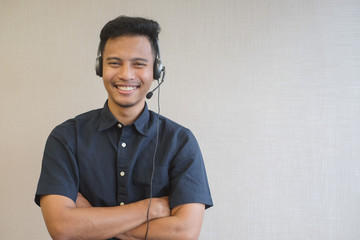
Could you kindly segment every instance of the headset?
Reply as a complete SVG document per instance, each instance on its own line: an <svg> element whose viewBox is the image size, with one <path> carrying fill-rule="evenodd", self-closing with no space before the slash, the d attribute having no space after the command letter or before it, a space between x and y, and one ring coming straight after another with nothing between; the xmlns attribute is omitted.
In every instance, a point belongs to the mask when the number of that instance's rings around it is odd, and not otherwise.
<svg viewBox="0 0 360 240"><path fill-rule="evenodd" d="M159 45L158 40L159 39L155 38L156 52L156 57L154 62L153 71L153 78L157 80L159 80L163 72L164 73L165 71L165 66L163 66L161 59L160 53L160 49ZM101 51L100 46L100 44L99 44L95 66L96 75L100 77L102 77L103 73L103 60ZM163 77L161 82L158 86L163 82L164 77ZM150 92L153 92L157 89L155 89ZM151 96L147 98L149 99L152 97Z"/></svg>

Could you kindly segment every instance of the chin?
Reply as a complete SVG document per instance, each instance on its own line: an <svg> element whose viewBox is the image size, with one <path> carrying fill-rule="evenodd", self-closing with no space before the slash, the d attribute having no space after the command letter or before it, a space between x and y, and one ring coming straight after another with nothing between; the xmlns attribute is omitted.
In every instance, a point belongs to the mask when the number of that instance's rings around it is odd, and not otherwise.
<svg viewBox="0 0 360 240"><path fill-rule="evenodd" d="M115 103L118 107L125 108L129 108L139 106L144 106L145 102L145 99L142 100L134 102L117 101L115 101Z"/></svg>

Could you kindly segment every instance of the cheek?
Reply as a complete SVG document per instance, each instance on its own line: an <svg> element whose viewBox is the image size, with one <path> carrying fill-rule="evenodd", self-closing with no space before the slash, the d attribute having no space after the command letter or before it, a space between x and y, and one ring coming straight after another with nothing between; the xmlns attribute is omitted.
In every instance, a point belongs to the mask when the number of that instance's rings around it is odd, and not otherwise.
<svg viewBox="0 0 360 240"><path fill-rule="evenodd" d="M153 73L152 69L150 70L148 70L141 73L141 77L145 82L146 80L146 83L151 85L151 83L152 83L154 79L153 78Z"/></svg>
<svg viewBox="0 0 360 240"><path fill-rule="evenodd" d="M108 72L104 72L102 77L103 83L104 86L107 91L110 91L111 89L112 83L112 79L113 75L111 74L107 71Z"/></svg>
<svg viewBox="0 0 360 240"><path fill-rule="evenodd" d="M103 84L106 90L109 91L110 89L110 80L107 80L109 79L105 77L107 76L103 75Z"/></svg>
<svg viewBox="0 0 360 240"><path fill-rule="evenodd" d="M116 72L111 70L112 69L105 69L104 67L103 74L103 78L104 82L110 82L110 81L116 74Z"/></svg>

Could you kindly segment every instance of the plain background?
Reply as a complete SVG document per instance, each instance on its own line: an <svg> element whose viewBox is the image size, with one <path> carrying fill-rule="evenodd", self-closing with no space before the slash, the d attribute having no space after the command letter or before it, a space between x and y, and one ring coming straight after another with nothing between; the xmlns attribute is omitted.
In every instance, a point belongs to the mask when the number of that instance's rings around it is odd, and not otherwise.
<svg viewBox="0 0 360 240"><path fill-rule="evenodd" d="M194 0L171 1L165 0L130 1L114 0L0 0L0 95L1 99L0 140L1 161L0 180L0 239L50 239L43 221L40 209L33 201L39 175L44 144L49 133L56 125L80 113L101 107L107 98L101 79L95 75L94 66L100 31L104 24L119 15L141 16L156 19L161 25L160 43L163 63L167 68L165 83L161 86L161 113L192 130L197 137L203 152L215 206L207 211L200 239L289 240L356 240L360 239L360 54L360 2L356 0ZM149 103L151 109L156 110L156 94Z"/></svg>

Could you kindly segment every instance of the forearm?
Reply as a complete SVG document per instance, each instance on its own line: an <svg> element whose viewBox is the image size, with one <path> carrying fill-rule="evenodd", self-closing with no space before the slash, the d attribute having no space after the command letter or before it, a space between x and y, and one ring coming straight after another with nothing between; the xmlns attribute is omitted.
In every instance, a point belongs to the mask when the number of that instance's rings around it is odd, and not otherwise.
<svg viewBox="0 0 360 240"><path fill-rule="evenodd" d="M51 195L41 198L41 205L46 225L53 239L107 239L115 236L134 228L138 227L146 221L146 213L147 205L145 201L141 201L123 206L113 207L101 207L77 208L73 202L68 201L65 198L66 205L63 204L64 197L60 196L54 196ZM59 199L63 207L57 207L57 200Z"/></svg>
<svg viewBox="0 0 360 240"><path fill-rule="evenodd" d="M204 206L201 204L187 204L176 209L172 212L172 216L151 220L149 223L149 229L147 239L150 240L154 239L159 240L177 240L198 239L201 229L204 211ZM145 223L140 226L125 233L117 236L119 239L126 240L143 240L146 233L147 223Z"/></svg>
<svg viewBox="0 0 360 240"><path fill-rule="evenodd" d="M81 236L81 239L92 239L96 240L101 239L107 239L127 231L144 223L146 217L141 213L132 210L133 214L127 214L126 208L112 207L110 208L76 208L67 210L66 217L62 219L61 224L62 226L55 236L64 236L70 239L76 239Z"/></svg>
<svg viewBox="0 0 360 240"><path fill-rule="evenodd" d="M149 240L153 239L162 240L174 240L179 239L183 240L188 239L184 235L186 232L184 228L179 226L179 220L175 216L167 217L166 218L156 219L149 222L149 230L147 239ZM146 233L147 223L145 223L140 226L125 233L125 234L116 236L120 239L125 240L143 240Z"/></svg>

